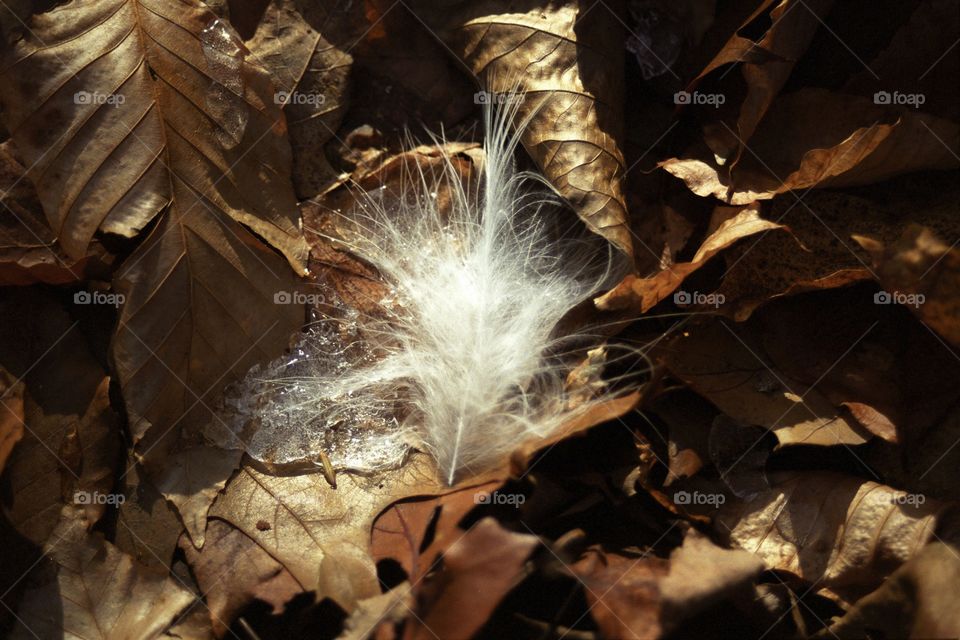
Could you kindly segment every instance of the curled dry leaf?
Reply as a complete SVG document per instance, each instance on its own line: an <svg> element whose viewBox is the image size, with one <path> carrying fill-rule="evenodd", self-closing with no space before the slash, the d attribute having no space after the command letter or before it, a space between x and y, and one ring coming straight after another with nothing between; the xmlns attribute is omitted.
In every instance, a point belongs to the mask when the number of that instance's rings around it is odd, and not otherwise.
<svg viewBox="0 0 960 640"><path fill-rule="evenodd" d="M758 555L769 569L788 572L813 585L826 595L849 603L869 592L937 535L948 535L943 531L936 535L938 522L953 505L931 498L906 492L859 478L824 472L780 473L773 477L773 487L750 501L731 501L721 506L715 528L733 545Z"/></svg>
<svg viewBox="0 0 960 640"><path fill-rule="evenodd" d="M509 3L469 0L419 0L411 5L413 12L427 22L454 53L481 80L483 92L477 98L519 100L517 122L529 120L521 135L524 145L545 176L590 227L632 256L632 242L621 182L625 169L620 143L622 135L623 58L624 36L620 20L604 2L557 2L546 6L534 0L521 0Z"/></svg>
<svg viewBox="0 0 960 640"><path fill-rule="evenodd" d="M883 243L864 237L854 237L863 247L871 252L880 282L892 297L896 295L898 303L905 304L926 324L955 346L960 346L960 250L941 239L931 229L915 224L905 229L903 235L889 246L884 247Z"/></svg>
<svg viewBox="0 0 960 640"><path fill-rule="evenodd" d="M156 573L137 565L131 557L121 552L98 533L87 534L82 510L72 507L64 507L62 518L44 550L52 565L52 572L37 572L37 582L26 591L18 612L19 623L11 638L84 638L94 640L126 640L154 638L163 633L194 600L194 595L162 573Z"/></svg>
<svg viewBox="0 0 960 640"><path fill-rule="evenodd" d="M749 587L763 568L763 563L749 553L739 550L722 549L694 530L689 530L681 547L675 549L668 560L647 555L629 556L604 552L598 549L591 549L569 569L583 582L591 614L606 637L638 640L665 636L682 627L683 622L727 599L750 593Z"/></svg>
<svg viewBox="0 0 960 640"><path fill-rule="evenodd" d="M745 237L776 229L784 229L784 226L761 217L759 205L755 203L738 210L718 208L720 220L716 230L707 237L691 261L672 265L652 276L645 278L629 275L611 291L596 299L595 304L602 310L632 309L644 314L676 290L683 282L685 278L698 269L716 254Z"/></svg>
<svg viewBox="0 0 960 640"><path fill-rule="evenodd" d="M410 640L424 640L437 637L453 640L468 640L474 637L493 612L497 605L524 576L523 568L527 559L539 544L537 536L507 531L494 518L482 518L444 552L444 571L436 577L436 582L426 585L417 616L410 620L404 637Z"/></svg>
<svg viewBox="0 0 960 640"><path fill-rule="evenodd" d="M776 369L759 345L751 345L723 320L715 320L690 327L684 334L669 341L658 352L669 370L730 417L745 425L757 425L772 430L781 446L802 444L811 445L856 445L865 443L872 435L856 422L848 421L834 405L817 390L797 382Z"/></svg>
<svg viewBox="0 0 960 640"><path fill-rule="evenodd" d="M946 120L918 112L892 110L867 98L834 93L819 88L804 88L777 100L771 107L730 176L705 149L688 153L687 157L668 159L660 164L665 170L684 181L689 189L701 196L712 196L730 204L739 205L772 198L778 194L817 187L838 187L868 184L909 172L930 169L948 169L960 166L957 151L960 146L960 126Z"/></svg>

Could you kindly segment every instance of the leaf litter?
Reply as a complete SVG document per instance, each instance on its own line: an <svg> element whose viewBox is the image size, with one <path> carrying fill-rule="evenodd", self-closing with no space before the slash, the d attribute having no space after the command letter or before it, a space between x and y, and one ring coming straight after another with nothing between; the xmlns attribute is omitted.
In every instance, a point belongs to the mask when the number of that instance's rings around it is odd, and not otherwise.
<svg viewBox="0 0 960 640"><path fill-rule="evenodd" d="M947 1L818 3L516 2L305 3L298 0L228 3L121 0L45 7L13 2L2 24L3 235L0 244L0 337L3 540L10 557L0 568L0 633L14 637L481 638L863 637L881 629L907 638L960 635L947 594L957 591L957 437L956 213L958 20ZM500 350L471 360L471 340L446 341L436 371L454 399L469 398L492 380L509 388L499 399L549 387L561 410L551 428L504 436L479 419L468 466L457 464L459 419L426 420L422 389L405 375L344 395L356 370L376 371L396 355L396 328L413 314L403 273L457 274L471 243L394 217L410 183L425 178L410 210L454 211L499 157L483 153L482 103L496 103L521 145L502 156L546 177L551 206L529 209L567 232L583 222L582 253L544 249L568 271L605 263L615 246L638 267L581 288L541 315L550 348L517 348L526 309L550 307L508 269L495 296L479 296L484 277L454 291L426 278L450 311L420 315L460 328L466 290ZM523 352L550 363L553 382L543 387L501 373L497 358ZM396 225L396 246L362 229L373 221ZM516 260L518 244L498 245Z"/></svg>

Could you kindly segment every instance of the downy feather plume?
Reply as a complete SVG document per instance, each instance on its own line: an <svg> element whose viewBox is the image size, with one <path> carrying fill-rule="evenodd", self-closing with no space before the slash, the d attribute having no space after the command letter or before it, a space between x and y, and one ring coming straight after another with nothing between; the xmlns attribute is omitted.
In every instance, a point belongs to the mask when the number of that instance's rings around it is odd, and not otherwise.
<svg viewBox="0 0 960 640"><path fill-rule="evenodd" d="M382 301L385 318L350 315L355 338L344 338L343 318L319 320L318 325L337 325L337 346L305 373L303 368L262 381L283 391L271 399L318 429L365 420L390 421L389 436L394 443L402 439L434 456L445 481L451 484L496 462L525 440L547 436L576 412L588 410L597 397L573 408L564 386L574 348L583 357L584 335L562 332L560 322L571 309L611 283L617 257L605 242L590 233L564 231L560 220L575 220L537 175L517 171L514 159L519 135L510 131L517 107L484 106L485 142L481 176L467 185L448 158L442 171L432 173L415 166L407 174L402 196L387 203L375 194L360 193L361 206L343 214L351 232L330 240L377 270L391 290L390 300ZM450 196L437 199L439 190Z"/></svg>

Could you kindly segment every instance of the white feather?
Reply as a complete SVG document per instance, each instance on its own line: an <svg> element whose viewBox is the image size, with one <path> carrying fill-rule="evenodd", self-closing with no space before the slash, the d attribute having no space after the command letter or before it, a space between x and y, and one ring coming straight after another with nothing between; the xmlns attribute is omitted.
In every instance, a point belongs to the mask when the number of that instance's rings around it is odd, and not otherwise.
<svg viewBox="0 0 960 640"><path fill-rule="evenodd" d="M401 197L388 203L374 194L362 194L362 206L346 215L356 232L338 240L350 253L375 267L394 293L385 318L360 317L358 334L368 341L360 349L342 348L336 353L341 362L296 380L307 393L287 401L311 412L313 425L327 425L359 415L395 415L417 447L431 452L448 484L485 468L528 439L546 436L572 415L563 387L569 364L560 357L582 336L559 334L559 322L572 308L610 283L615 255L605 242L589 233L557 233L557 229L576 220L571 211L563 209L537 176L516 171L514 157L519 137L510 131L515 109L486 106L485 111L485 158L480 183L467 186L448 158L438 176L415 167L408 173ZM450 198L429 197L438 192L450 193ZM271 383L285 385L283 377ZM441 211L440 200L450 204Z"/></svg>

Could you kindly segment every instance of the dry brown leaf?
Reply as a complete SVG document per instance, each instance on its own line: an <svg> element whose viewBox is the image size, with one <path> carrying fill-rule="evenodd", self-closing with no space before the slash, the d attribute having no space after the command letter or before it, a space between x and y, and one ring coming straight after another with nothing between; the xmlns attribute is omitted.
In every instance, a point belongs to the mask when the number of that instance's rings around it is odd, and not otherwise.
<svg viewBox="0 0 960 640"><path fill-rule="evenodd" d="M303 590L287 570L242 532L221 520L211 520L207 531L208 541L202 551L198 551L186 536L181 539L180 547L183 551L209 607L205 612L216 636L223 637L239 612L256 599L269 604L275 614L282 613L285 604Z"/></svg>
<svg viewBox="0 0 960 640"><path fill-rule="evenodd" d="M716 520L716 528L731 544L758 555L768 568L788 572L813 585L826 595L850 602L867 593L933 539L939 520L952 505L929 497L912 494L859 478L824 472L799 472L773 475L773 487L749 502L731 501L722 506Z"/></svg>
<svg viewBox="0 0 960 640"><path fill-rule="evenodd" d="M275 293L293 288L294 277L284 260L261 243L257 235L278 249L301 272L307 248L297 226L298 210L288 178L290 162L286 126L266 71L247 62L246 51L231 30L199 1L183 3L166 0L117 0L103 3L64 5L31 18L29 33L7 55L7 72L3 75L5 121L28 164L50 224L67 255L80 257L97 231L133 238L158 216L159 221L117 274L114 287L126 300L111 350L136 441L141 441L152 424L160 428L140 449L161 459L178 433L165 434L173 427L192 435L210 418L205 404L228 382L255 362L278 354L303 318L295 305L272 305Z"/></svg>
<svg viewBox="0 0 960 640"><path fill-rule="evenodd" d="M26 592L18 612L19 623L11 638L61 638L97 640L126 640L155 638L173 623L178 614L194 601L194 595L162 573L155 573L137 565L131 558L103 539L100 533L88 534L85 529L85 519L80 509L68 506L63 508L63 515L51 539L43 548L52 564L52 572L34 572L36 582Z"/></svg>
<svg viewBox="0 0 960 640"><path fill-rule="evenodd" d="M444 571L436 577L436 582L424 586L425 593L416 617L409 621L404 636L407 640L423 640L438 637L450 640L468 640L474 637L493 612L497 605L522 578L524 563L540 542L536 536L505 530L494 518L482 518L444 552Z"/></svg>
<svg viewBox="0 0 960 640"><path fill-rule="evenodd" d="M22 439L24 431L24 384L0 366L0 473L4 469L7 460L15 445Z"/></svg>
<svg viewBox="0 0 960 640"><path fill-rule="evenodd" d="M282 105L287 122L293 157L293 181L298 197L304 199L315 196L337 175L322 152L323 145L334 136L346 111L350 69L353 63L353 57L339 48L306 21L293 0L275 0L265 10L256 32L246 43L257 60L266 67L277 87L276 99Z"/></svg>
<svg viewBox="0 0 960 640"><path fill-rule="evenodd" d="M660 164L666 171L679 178L697 195L714 197L735 206L771 198L781 193L817 187L841 187L873 183L904 173L929 169L948 169L960 166L957 151L960 146L960 126L949 121L919 112L891 109L866 98L833 93L822 89L805 88L778 99L769 110L730 177L705 149L692 151L683 158L668 159Z"/></svg>
<svg viewBox="0 0 960 640"><path fill-rule="evenodd" d="M130 456L127 461L127 467L123 476L125 501L119 507L114 543L120 550L134 558L138 562L154 569L169 570L172 563L183 526L175 510L165 499Z"/></svg>
<svg viewBox="0 0 960 640"><path fill-rule="evenodd" d="M357 607L344 623L344 630L337 640L363 640L387 638L393 638L396 636L387 634L380 636L380 629L385 626L400 622L407 616L414 606L410 582L402 582L391 590L379 595L359 601Z"/></svg>
<svg viewBox="0 0 960 640"><path fill-rule="evenodd" d="M26 179L26 169L16 156L12 141L8 140L0 144L0 285L23 285L41 282L52 284L63 284L91 278L108 279L108 266L113 260L98 242L91 243L87 255L77 260L69 258L56 244L56 240L47 223L38 197L32 183Z"/></svg>
<svg viewBox="0 0 960 640"><path fill-rule="evenodd" d="M401 501L393 504L378 516L372 527L370 548L372 557L378 562L385 559L392 559L402 567L410 580L415 583L423 578L433 567L434 559L463 533L456 527L460 520L477 505L481 496L487 495L502 483L496 482L469 486L435 497ZM432 533L432 541L429 553L420 553L429 528Z"/></svg>
<svg viewBox="0 0 960 640"><path fill-rule="evenodd" d="M304 263L307 249L298 230L296 203L287 180L290 161L283 117L273 99L273 89L266 71L247 62L242 45L201 1L184 3L165 0L113 0L105 2L64 5L32 17L27 35L5 53L3 119L25 160L52 228L68 256L81 257L96 231L134 237L168 205L182 218L192 211L197 219L229 217L244 224L282 251L294 266Z"/></svg>
<svg viewBox="0 0 960 640"><path fill-rule="evenodd" d="M816 636L844 640L857 640L868 636L873 630L882 629L887 637L922 638L947 638L960 636L960 615L955 602L956 587L960 582L960 556L956 547L942 542L933 542L927 545L889 577L877 590L862 598L842 617Z"/></svg>
<svg viewBox="0 0 960 640"><path fill-rule="evenodd" d="M476 95L480 99L520 100L516 122L532 118L521 135L524 146L549 180L589 226L629 255L633 255L628 216L620 182L626 170L620 144L622 135L623 57L624 35L619 19L604 2L580 3L569 0L545 6L535 0L519 0L508 4L487 0L421 0L410 5L415 14L436 30L442 40L479 79L485 92Z"/></svg>
<svg viewBox="0 0 960 640"><path fill-rule="evenodd" d="M776 229L783 229L784 226L761 217L759 205L754 204L737 211L732 211L705 240L691 261L672 265L655 275L645 278L629 275L611 291L596 299L596 306L602 310L632 309L644 314L676 290L683 282L685 278L698 269L715 255L744 237Z"/></svg>
<svg viewBox="0 0 960 640"><path fill-rule="evenodd" d="M188 535L198 549L204 545L207 514L216 497L223 489L234 470L239 466L243 450L226 450L209 446L198 446L175 452L167 458L162 469L157 472L154 479L157 489L173 504L185 526Z"/></svg>
<svg viewBox="0 0 960 640"><path fill-rule="evenodd" d="M659 637L676 631L688 619L733 596L743 595L763 568L762 562L744 551L722 549L694 530L689 530L681 547L675 549L668 560L644 555L630 556L603 552L598 549L588 550L587 554L569 569L583 581L591 613L606 637L640 640Z"/></svg>
<svg viewBox="0 0 960 640"><path fill-rule="evenodd" d="M714 69L729 63L742 62L741 71L747 86L747 92L740 106L734 134L721 127L715 128L707 138L707 143L715 154L729 162L735 162L742 151L742 145L748 142L771 104L785 84L797 61L802 55L833 4L833 0L784 0L770 10L771 1L764 1L734 34L721 50L699 75L695 82ZM769 10L770 26L757 42L739 34Z"/></svg>
<svg viewBox="0 0 960 640"><path fill-rule="evenodd" d="M955 346L960 346L960 250L938 237L932 230L913 223L905 229L902 236L889 246L884 247L883 243L857 236L853 238L871 252L880 282L891 297L891 301L906 305L926 324L938 332L942 337Z"/></svg>
<svg viewBox="0 0 960 640"><path fill-rule="evenodd" d="M358 601L381 593L369 547L371 526L378 513L397 500L416 495L430 495L444 490L437 482L434 465L427 455L418 454L411 457L401 468L368 475L346 472L337 473L335 490L320 473L284 477L267 475L249 467L243 467L211 509L210 516L227 521L250 537L289 571L303 590L315 590L318 600L328 596L349 612Z"/></svg>
<svg viewBox="0 0 960 640"><path fill-rule="evenodd" d="M791 379L775 368L759 345L750 345L721 319L692 326L682 335L671 340L658 351L670 371L726 414L742 424L762 426L773 431L781 446L802 444L827 446L840 444L853 445L865 443L872 435L857 423L849 421L818 391Z"/></svg>
<svg viewBox="0 0 960 640"><path fill-rule="evenodd" d="M10 488L10 498L5 507L7 518L22 535L39 546L45 543L58 520L61 505L75 503L75 492L109 494L114 484L120 441L119 419L109 404L109 380L76 325L53 298L37 289L17 289L0 296L0 315L5 321L0 327L0 366L23 379L25 390L23 398L23 438L10 455L4 474ZM107 505L92 499L81 508L90 527L102 516Z"/></svg>

